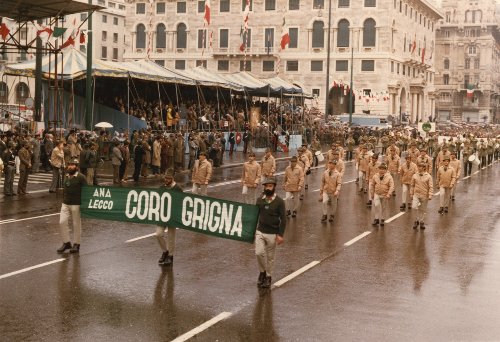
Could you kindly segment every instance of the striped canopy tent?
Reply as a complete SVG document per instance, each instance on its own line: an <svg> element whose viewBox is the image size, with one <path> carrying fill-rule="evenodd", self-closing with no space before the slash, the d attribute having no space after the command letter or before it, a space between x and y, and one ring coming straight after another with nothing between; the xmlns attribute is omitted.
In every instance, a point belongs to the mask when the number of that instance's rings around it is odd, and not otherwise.
<svg viewBox="0 0 500 342"><path fill-rule="evenodd" d="M216 87L220 87L230 89L237 91L243 91L242 86L237 83L233 83L228 81L221 75L217 73L209 71L202 67L196 67L194 68L180 71L174 71L185 77L195 80L197 84L204 86Z"/></svg>
<svg viewBox="0 0 500 342"><path fill-rule="evenodd" d="M168 81L169 82L182 84L189 85L194 85L196 80L189 78L169 69L167 69L150 60L140 60L133 62L138 64L141 68L149 73L156 74L163 78L164 82Z"/></svg>
<svg viewBox="0 0 500 342"><path fill-rule="evenodd" d="M246 72L239 72L237 73L220 75L228 82L240 85L246 92L253 92L259 89L266 89L267 84L256 78L250 74ZM267 95L267 90L266 93Z"/></svg>
<svg viewBox="0 0 500 342"><path fill-rule="evenodd" d="M272 77L274 78L270 78L262 79L263 82L269 84L273 91L279 92L281 91L286 94L302 94L303 92L302 88L301 88L286 81L279 77Z"/></svg>
<svg viewBox="0 0 500 342"><path fill-rule="evenodd" d="M86 77L87 63L87 58L85 54L74 48L70 48L56 55L47 55L42 58L42 77L46 79L54 79L56 76L56 65L57 67L57 78L69 79L78 80ZM92 76L122 77L127 77L127 73L123 70L115 68L108 63L97 59L93 59L92 64ZM17 76L35 77L36 63L36 59L16 64L10 64L5 67L5 74Z"/></svg>

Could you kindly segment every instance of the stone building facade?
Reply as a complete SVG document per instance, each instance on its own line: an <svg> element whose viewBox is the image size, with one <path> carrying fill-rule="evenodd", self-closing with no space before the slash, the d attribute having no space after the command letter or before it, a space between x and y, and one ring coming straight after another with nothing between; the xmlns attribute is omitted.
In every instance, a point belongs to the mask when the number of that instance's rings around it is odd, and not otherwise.
<svg viewBox="0 0 500 342"><path fill-rule="evenodd" d="M427 118L434 110L434 46L436 25L441 16L433 4L425 0L332 0L329 85L326 84L327 64L328 0L252 0L249 14L247 48L241 51L244 9L246 0L227 0L211 1L211 25L204 28L204 1L176 1L172 0L147 2L131 0L127 9L126 26L131 33L130 49L124 54L124 59L149 58L168 68L184 69L202 65L208 69L225 73L237 72L244 69L260 77L271 77L277 74L281 77L304 88L308 92L317 96L318 107L338 115L349 110L346 87L349 83L352 52L354 101L355 112L369 111L373 114L393 115L397 117L405 113L414 121ZM282 30L289 33L291 43L281 52L279 47ZM204 29L209 30L204 36Z"/></svg>
<svg viewBox="0 0 500 342"><path fill-rule="evenodd" d="M438 93L437 112L437 120L443 121L447 120L471 122L499 122L500 50L500 34L496 12L497 6L495 0L442 0L441 6L444 17L438 24L436 40L436 69L440 75L436 77L436 88Z"/></svg>

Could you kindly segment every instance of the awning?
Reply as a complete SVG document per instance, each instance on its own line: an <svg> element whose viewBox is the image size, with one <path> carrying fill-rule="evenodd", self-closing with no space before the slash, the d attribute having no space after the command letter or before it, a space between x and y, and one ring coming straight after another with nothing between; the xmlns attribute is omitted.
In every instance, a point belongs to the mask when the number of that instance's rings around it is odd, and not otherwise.
<svg viewBox="0 0 500 342"><path fill-rule="evenodd" d="M5 17L13 19L19 22L26 21L30 21L40 19L63 16L83 12L93 11L106 8L95 5L90 5L86 2L82 2L69 0L0 0L0 17Z"/></svg>

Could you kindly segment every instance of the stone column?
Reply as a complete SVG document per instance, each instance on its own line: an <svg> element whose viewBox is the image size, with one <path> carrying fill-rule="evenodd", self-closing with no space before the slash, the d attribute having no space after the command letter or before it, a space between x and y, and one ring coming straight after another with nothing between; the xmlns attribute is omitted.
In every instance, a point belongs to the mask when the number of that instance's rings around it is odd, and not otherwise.
<svg viewBox="0 0 500 342"><path fill-rule="evenodd" d="M414 123L416 118L417 110L417 100L416 95L417 94L413 93L411 95L412 100L411 103L411 123Z"/></svg>

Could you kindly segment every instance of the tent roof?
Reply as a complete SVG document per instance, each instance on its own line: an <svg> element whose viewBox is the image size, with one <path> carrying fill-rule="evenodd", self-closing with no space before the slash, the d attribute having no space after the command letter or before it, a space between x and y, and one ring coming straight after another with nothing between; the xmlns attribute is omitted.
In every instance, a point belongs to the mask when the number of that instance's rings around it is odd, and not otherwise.
<svg viewBox="0 0 500 342"><path fill-rule="evenodd" d="M89 5L89 3L70 0L0 0L0 17L4 17L11 18L19 22L62 16L82 12L99 10L105 8L97 5Z"/></svg>
<svg viewBox="0 0 500 342"><path fill-rule="evenodd" d="M276 91L282 91L285 93L293 93L291 94L303 93L303 89L290 83L286 81L281 78L276 76L277 77L262 79L262 81L270 85L273 90Z"/></svg>
<svg viewBox="0 0 500 342"><path fill-rule="evenodd" d="M183 76L190 78L194 80L201 85L210 86L229 88L241 91L241 86L237 83L228 82L224 77L219 74L210 71L202 67L194 67L196 68L179 71L175 71Z"/></svg>

